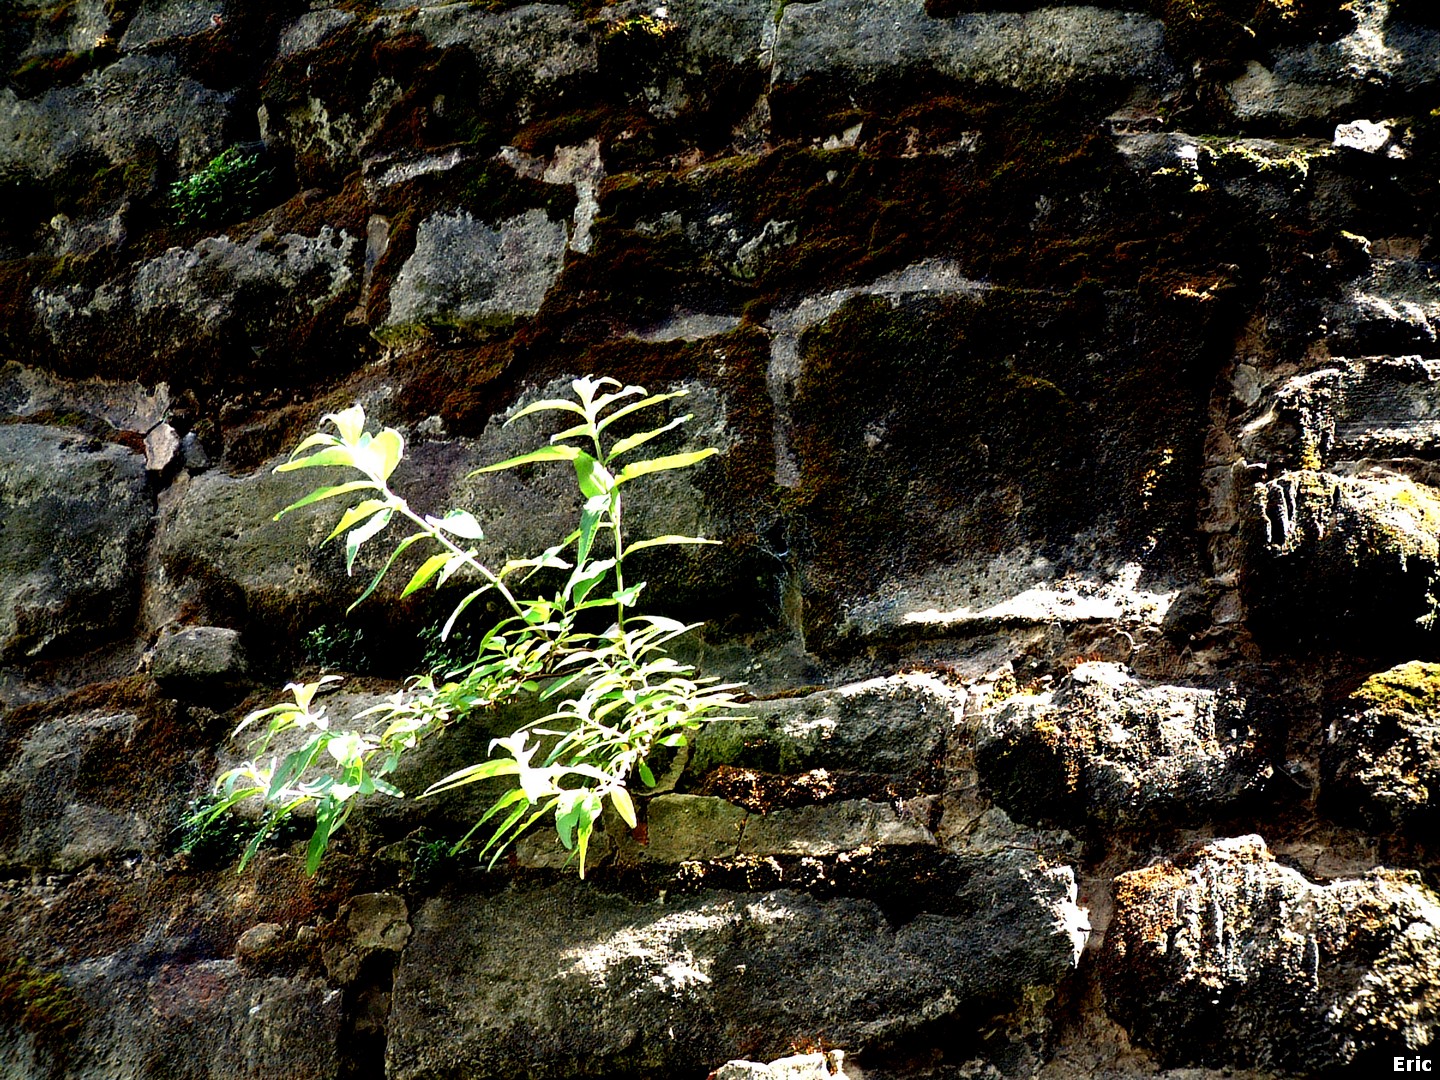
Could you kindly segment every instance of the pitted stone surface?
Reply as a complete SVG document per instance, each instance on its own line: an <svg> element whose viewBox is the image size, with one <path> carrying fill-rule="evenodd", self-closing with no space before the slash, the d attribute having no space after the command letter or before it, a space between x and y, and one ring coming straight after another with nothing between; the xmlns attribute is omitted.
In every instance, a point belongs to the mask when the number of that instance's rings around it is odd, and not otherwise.
<svg viewBox="0 0 1440 1080"><path fill-rule="evenodd" d="M1389 1066L1390 1056L1428 1047L1440 1012L1440 902L1415 873L1377 869L1362 878L1319 885L1275 861L1260 836L1247 836L1207 843L1176 859L1121 875L1115 882L1116 910L1106 934L1102 971L1110 1011L1142 1045L1155 1049L1166 1064L1252 1066L1285 1074L1314 1074L1364 1062Z"/></svg>

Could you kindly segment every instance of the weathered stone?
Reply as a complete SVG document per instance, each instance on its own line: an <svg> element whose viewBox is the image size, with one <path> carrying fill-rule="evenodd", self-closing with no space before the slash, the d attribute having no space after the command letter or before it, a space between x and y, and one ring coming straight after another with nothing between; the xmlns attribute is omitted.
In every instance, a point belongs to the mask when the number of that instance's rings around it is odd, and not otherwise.
<svg viewBox="0 0 1440 1080"><path fill-rule="evenodd" d="M232 629L210 626L187 627L161 637L156 646L151 671L164 692L174 696L193 695L231 691L245 684L249 666L238 632Z"/></svg>
<svg viewBox="0 0 1440 1080"><path fill-rule="evenodd" d="M296 362L312 349L323 352L336 347L325 331L334 329L355 301L363 246L359 239L325 224L314 237L298 235L257 235L239 244L225 236L205 238L190 248L174 247L125 274L91 288L75 284L33 290L32 301L38 325L56 351L73 362L92 363L95 350L118 351L128 368L151 370L163 363L175 364L187 382L236 377L255 368L294 373ZM281 348L294 350L282 357Z"/></svg>
<svg viewBox="0 0 1440 1080"><path fill-rule="evenodd" d="M61 717L41 724L28 732L0 773L1 811L8 824L0 833L0 866L72 872L91 862L155 851L163 837L164 824L147 820L138 805L99 794L90 782L90 776L115 758L123 758L133 744L140 721L133 713L95 713Z"/></svg>
<svg viewBox="0 0 1440 1080"><path fill-rule="evenodd" d="M1391 18L1388 0L1365 0L1350 6L1357 19L1353 31L1334 40L1277 49L1267 66L1252 59L1244 73L1225 87L1237 119L1242 122L1295 124L1310 121L1342 121L1353 116L1360 105L1414 92L1433 85L1440 76L1440 30Z"/></svg>
<svg viewBox="0 0 1440 1080"><path fill-rule="evenodd" d="M642 852L647 859L668 863L722 858L735 855L750 815L742 808L715 797L672 794L658 797L650 801L647 812L647 844Z"/></svg>
<svg viewBox="0 0 1440 1080"><path fill-rule="evenodd" d="M1431 488L1391 474L1359 479L1303 470L1284 474L1256 488L1252 504L1251 561L1247 584L1252 626L1268 640L1341 643L1363 641L1369 647L1384 641L1399 646L1429 641L1437 612L1431 584L1440 568L1440 500Z"/></svg>
<svg viewBox="0 0 1440 1080"><path fill-rule="evenodd" d="M746 1061L730 1061L711 1074L710 1080L846 1080L847 1076L844 1065L845 1051L831 1050L821 1053L793 1055L765 1064Z"/></svg>
<svg viewBox="0 0 1440 1080"><path fill-rule="evenodd" d="M580 19L568 9L548 4L531 4L497 12L480 3L455 3L422 7L412 16L388 17L400 31L420 33L435 48L462 47L472 52L490 77L524 93L554 93L567 81L597 68L595 43Z"/></svg>
<svg viewBox="0 0 1440 1080"><path fill-rule="evenodd" d="M1094 7L1056 6L1028 12L975 12L944 20L929 17L921 0L886 0L877 4L853 0L824 0L785 8L778 25L774 50L774 80L782 85L817 76L839 77L862 87L877 81L926 75L968 84L1047 93L1086 83L1135 84L1160 89L1177 84L1178 72L1164 51L1164 29L1160 21Z"/></svg>
<svg viewBox="0 0 1440 1080"><path fill-rule="evenodd" d="M0 89L0 173L19 173L47 179L74 168L89 176L96 158L113 166L165 163L184 173L199 169L224 148L223 134L233 105L234 94L212 90L179 73L174 61L164 57L128 56L82 79L78 85L51 90L33 99L20 98L9 88Z"/></svg>
<svg viewBox="0 0 1440 1080"><path fill-rule="evenodd" d="M66 1038L64 1075L80 1080L99 1080L103 1077L147 1077L176 1072L202 1080L259 1080L276 1075L277 1062L283 1062L283 1075L294 1080L335 1080L340 1076L341 994L318 979L304 976L265 976L246 972L231 960L133 960L117 956L75 963L62 971L83 1009L83 1026ZM10 1072L6 1062L28 1057L27 1036L7 1028L0 1036L0 1066L10 1075L28 1078L55 1075L45 1070Z"/></svg>
<svg viewBox="0 0 1440 1080"><path fill-rule="evenodd" d="M235 958L239 963L255 965L261 964L272 957L279 951L284 939L284 927L277 923L265 922L256 925L242 933L236 941L235 950Z"/></svg>
<svg viewBox="0 0 1440 1080"><path fill-rule="evenodd" d="M869 900L819 900L802 893L742 894L711 892L642 904L573 883L515 888L494 897L449 895L427 902L416 915L415 932L397 971L387 1048L387 1072L398 1080L417 1080L462 1071L477 1080L530 1074L556 1080L640 1071L654 1075L700 1075L739 1054L778 1056L799 1039L854 1048L893 1043L944 1018L965 1025L1058 982L1072 969L1085 936L1069 869L1045 871L997 862L957 891L953 913L921 914L895 928Z"/></svg>
<svg viewBox="0 0 1440 1080"><path fill-rule="evenodd" d="M698 776L719 765L737 765L775 772L794 772L817 767L856 772L909 775L922 772L935 763L947 736L958 721L965 698L932 676L915 674L886 677L801 697L753 703L739 719L719 721L702 728L695 737L688 769Z"/></svg>
<svg viewBox="0 0 1440 1080"><path fill-rule="evenodd" d="M753 814L716 797L671 794L651 800L647 813L647 845L641 850L645 859L668 863L729 858L739 855L763 858L784 855L823 857L863 848L936 844L933 836L919 823L901 816L888 804L854 800Z"/></svg>
<svg viewBox="0 0 1440 1080"><path fill-rule="evenodd" d="M739 854L760 857L779 855L822 857L866 847L909 846L934 846L935 839L922 825L897 813L891 805L857 800L778 810L762 815L754 815L746 822L739 846Z"/></svg>
<svg viewBox="0 0 1440 1080"><path fill-rule="evenodd" d="M419 224L414 252L401 269L391 292L388 328L423 325L473 329L507 325L519 317L535 315L562 267L567 240L564 223L550 220L543 210L533 209L493 226L477 221L466 211L435 214Z"/></svg>
<svg viewBox="0 0 1440 1080"><path fill-rule="evenodd" d="M1322 793L1331 814L1361 821L1377 830L1423 825L1435 819L1440 807L1440 665L1415 661L1369 677L1347 700L1340 715L1329 726L1324 754L1325 780Z"/></svg>
<svg viewBox="0 0 1440 1080"><path fill-rule="evenodd" d="M174 48L202 35L217 36L237 14L235 0L210 0L202 5L185 0L143 0L126 26L120 45L122 52L133 52L163 48Z"/></svg>
<svg viewBox="0 0 1440 1080"><path fill-rule="evenodd" d="M0 658L32 657L55 649L89 646L108 639L127 626L135 613L142 555L152 513L143 457L117 445L100 443L78 432L27 424L0 426L0 603Z"/></svg>
<svg viewBox="0 0 1440 1080"><path fill-rule="evenodd" d="M376 952L399 953L411 936L408 907L401 896L385 893L373 893L353 896L338 920L340 934L326 945L322 952L327 971L332 979L341 983L354 982L365 959Z"/></svg>
<svg viewBox="0 0 1440 1080"><path fill-rule="evenodd" d="M976 761L982 783L1011 815L1023 821L1058 820L1068 824L1088 821L1126 826L1200 819L1259 793L1271 771L1257 743L1263 735L1236 692L1173 686L1148 687L1131 677L1121 665L1109 663L1080 664L1053 692L1013 696L987 713L976 734Z"/></svg>
<svg viewBox="0 0 1440 1080"><path fill-rule="evenodd" d="M1440 330L1440 283L1437 264L1412 260L1374 259L1368 273L1350 284L1339 301L1328 308L1328 324L1334 351L1348 354L1433 352Z"/></svg>
<svg viewBox="0 0 1440 1080"><path fill-rule="evenodd" d="M1109 1009L1137 1042L1156 1051L1164 1063L1256 1067L1287 1074L1315 1075L1351 1065L1389 1068L1390 1056L1429 1046L1440 1012L1440 905L1416 873L1377 869L1360 878L1320 886L1276 862L1259 836L1213 841L1175 859L1122 875L1115 880L1116 909L1106 934L1102 974Z"/></svg>

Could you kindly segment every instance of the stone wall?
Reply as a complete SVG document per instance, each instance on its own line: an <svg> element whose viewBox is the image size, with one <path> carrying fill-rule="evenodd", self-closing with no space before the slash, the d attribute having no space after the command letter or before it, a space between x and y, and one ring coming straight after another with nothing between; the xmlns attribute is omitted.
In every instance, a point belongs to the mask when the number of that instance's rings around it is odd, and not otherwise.
<svg viewBox="0 0 1440 1080"><path fill-rule="evenodd" d="M1428 1055L1440 1009L1440 869L1432 841L1440 790L1440 235L1440 21L1423 0L1138 0L1115 7L999 0L692 0L411 6L396 0L11 0L0 20L0 1069L21 1078L647 1078L1282 1077L1388 1070L1392 1056ZM378 700L422 661L416 634L445 613L447 596L360 606L322 508L271 519L310 484L269 470L328 411L357 403L408 440L396 485L425 512L466 504L485 525L488 555L535 551L557 538L574 507L561 476L468 473L534 443L544 425L505 417L586 372L688 394L685 444L722 452L634 499L641 526L724 539L643 565L659 611L707 623L685 650L709 672L749 683L750 717L708 729L628 828L610 821L582 884L541 832L492 872L442 853L475 819L478 797L364 806L314 879L282 836L240 877L219 853L179 850L186 809L244 749L229 732L292 676L339 669L348 677L333 711ZM476 717L415 765L414 784L483 755L505 715ZM242 164L214 197L170 192L230 149Z"/></svg>

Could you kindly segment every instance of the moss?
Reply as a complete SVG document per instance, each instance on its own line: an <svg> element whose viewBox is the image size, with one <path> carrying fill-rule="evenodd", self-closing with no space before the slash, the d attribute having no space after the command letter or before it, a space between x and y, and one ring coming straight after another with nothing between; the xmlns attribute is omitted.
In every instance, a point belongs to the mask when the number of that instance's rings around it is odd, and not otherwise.
<svg viewBox="0 0 1440 1080"><path fill-rule="evenodd" d="M1359 710L1373 709L1393 713L1435 713L1440 710L1440 664L1417 661L1412 661L1368 677L1350 696L1349 700Z"/></svg>
<svg viewBox="0 0 1440 1080"><path fill-rule="evenodd" d="M83 1021L83 1010L74 991L59 973L43 971L22 956L0 961L0 1024L18 1027L43 1042L53 1045L62 1043L80 1027Z"/></svg>

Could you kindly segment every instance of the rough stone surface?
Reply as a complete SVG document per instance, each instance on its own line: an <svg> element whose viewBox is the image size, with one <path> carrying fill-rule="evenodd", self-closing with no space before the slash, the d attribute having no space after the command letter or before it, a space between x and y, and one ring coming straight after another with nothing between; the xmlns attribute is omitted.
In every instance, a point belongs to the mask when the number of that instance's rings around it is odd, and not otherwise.
<svg viewBox="0 0 1440 1080"><path fill-rule="evenodd" d="M146 485L144 457L120 445L101 443L80 432L28 424L0 427L0 563L6 570L0 582L0 658L32 657L48 651L98 644L124 629L133 618L138 601L139 561L150 526L152 500Z"/></svg>
<svg viewBox="0 0 1440 1080"><path fill-rule="evenodd" d="M1376 829L1423 826L1434 819L1440 794L1440 698L1440 665L1414 661L1371 676L1352 694L1328 729L1324 759L1326 767L1325 796L1334 813L1358 819Z"/></svg>
<svg viewBox="0 0 1440 1080"><path fill-rule="evenodd" d="M139 799L118 798L91 779L114 758L123 758L134 744L141 720L132 713L116 712L62 716L31 729L3 764L4 795L0 797L0 817L8 823L0 839L0 866L71 873L92 862L156 851L163 839L163 823L149 819L140 811L148 809Z"/></svg>
<svg viewBox="0 0 1440 1080"><path fill-rule="evenodd" d="M1024 821L1096 822L1122 826L1189 819L1232 808L1262 788L1271 771L1259 742L1265 737L1237 692L1170 686L1147 687L1114 663L1085 663L1076 668L1052 693L1016 696L990 710L976 735L976 760L981 781L1010 814Z"/></svg>
<svg viewBox="0 0 1440 1080"><path fill-rule="evenodd" d="M1413 872L1376 870L1359 879L1318 885L1276 862L1259 836L1213 841L1177 859L1122 875L1116 881L1116 910L1106 935L1103 976L1110 1009L1138 1041L1157 1050L1166 1064L1237 1064L1292 1074L1314 1074L1347 1066L1389 1067L1390 1056L1428 1047L1440 1008L1440 971L1436 963L1440 916L1436 897Z"/></svg>
<svg viewBox="0 0 1440 1080"><path fill-rule="evenodd" d="M751 1043L750 1053L777 1057L791 1039L804 1038L856 1048L888 1043L955 1012L1018 999L1029 989L1051 987L1071 969L1078 954L1070 872L996 867L986 886L964 894L965 914L923 914L893 928L873 902L849 899L819 900L795 891L764 894L705 893L657 902L637 902L570 884L517 888L485 900L442 897L428 902L416 915L414 936L397 972L386 1068L400 1080L443 1075L458 1068L477 1078L534 1074L555 1078L614 1075L627 1070L702 1074Z"/></svg>
<svg viewBox="0 0 1440 1080"><path fill-rule="evenodd" d="M233 961L165 962L149 970L134 961L112 956L78 964L64 974L87 1009L86 1021L66 1044L60 1062L66 1076L82 1080L100 1080L104 1077L154 1075L161 1069L206 1080L233 1078L256 1080L275 1075L276 1061L284 1060L285 1075L300 1080L332 1080L339 1075L340 993L314 978L252 975L243 971ZM0 1042L0 1066L41 1069L55 1060L53 1053L42 1053L28 1065L20 1064L35 1051L22 1040Z"/></svg>
<svg viewBox="0 0 1440 1080"><path fill-rule="evenodd" d="M433 215L418 227L415 250L398 275L390 300L389 326L428 325L481 329L489 325L505 325L520 316L534 316L562 266L566 244L565 224L550 220L542 210L531 210L493 226L475 220L467 211Z"/></svg>
<svg viewBox="0 0 1440 1080"><path fill-rule="evenodd" d="M52 90L34 99L19 98L9 87L0 89L0 171L26 173L43 180L97 159L111 166L168 164L184 173L199 169L224 148L223 133L233 107L233 95L211 89L179 72L172 58L131 55L81 80L79 85Z"/></svg>
<svg viewBox="0 0 1440 1080"><path fill-rule="evenodd" d="M830 856L863 848L936 844L933 836L921 825L901 815L890 805L854 800L753 814L716 797L672 794L658 797L648 805L646 859L667 863L720 859L737 856Z"/></svg>
<svg viewBox="0 0 1440 1080"><path fill-rule="evenodd" d="M775 46L775 77L778 82L796 82L808 76L832 75L863 83L896 77L897 72L1028 91L1052 91L1066 84L1094 81L1150 83L1158 87L1173 85L1177 74L1163 50L1163 27L1158 21L1093 7L1053 7L1018 13L977 12L952 19L931 19L920 0L893 0L868 4L844 0L826 0L786 9L780 19Z"/></svg>
<svg viewBox="0 0 1440 1080"><path fill-rule="evenodd" d="M901 775L918 774L934 764L949 733L957 724L964 699L932 676L916 674L878 679L800 697L757 703L742 719L711 724L696 736L688 768L698 776L719 765L736 765L776 772L797 772L812 768Z"/></svg>
<svg viewBox="0 0 1440 1080"><path fill-rule="evenodd" d="M152 673L164 691L177 695L227 691L243 685L250 668L237 631L221 627L202 626L185 628L162 637L157 644L152 664Z"/></svg>
<svg viewBox="0 0 1440 1080"><path fill-rule="evenodd" d="M766 1064L746 1061L734 1061L726 1063L712 1074L713 1080L831 1080L835 1078L846 1080L847 1075L844 1065L844 1051L828 1051L823 1053L792 1055Z"/></svg>
<svg viewBox="0 0 1440 1080"><path fill-rule="evenodd" d="M1263 612L1256 621L1261 632L1307 641L1322 637L1340 641L1381 640L1402 645L1428 640L1437 615L1431 584L1440 568L1440 501L1432 489L1401 476L1346 477L1311 471L1286 472L1256 489L1255 568L1250 583L1253 604Z"/></svg>

